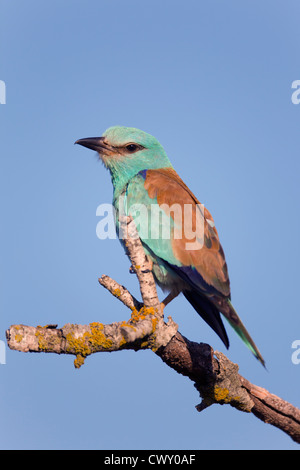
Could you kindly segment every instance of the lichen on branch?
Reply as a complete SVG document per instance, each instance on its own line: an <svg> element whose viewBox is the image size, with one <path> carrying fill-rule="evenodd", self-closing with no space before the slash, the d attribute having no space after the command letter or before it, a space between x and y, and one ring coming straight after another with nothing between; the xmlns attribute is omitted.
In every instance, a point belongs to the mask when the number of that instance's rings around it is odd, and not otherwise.
<svg viewBox="0 0 300 470"><path fill-rule="evenodd" d="M89 355L99 352L111 352L126 349L140 350L149 349L155 353L171 368L192 380L203 401L196 407L199 412L213 404L227 404L241 411L251 413L261 420L273 425L285 432L296 442L300 443L300 410L282 399L262 388L252 384L238 373L238 366L230 361L226 356L206 344L192 342L177 332L178 328L170 316L166 324L163 317L163 311L159 301L153 276L141 242L138 236L132 219L126 217L123 221L127 233L126 248L132 267L138 279L143 302L138 301L127 289L105 274L99 278L99 284L104 287L116 298L131 310L130 319L105 325L99 322L94 322L84 325L67 324L60 328L55 325L38 326L12 325L6 332L7 342L10 349L26 352L69 354L75 356L74 365L79 369Z"/></svg>

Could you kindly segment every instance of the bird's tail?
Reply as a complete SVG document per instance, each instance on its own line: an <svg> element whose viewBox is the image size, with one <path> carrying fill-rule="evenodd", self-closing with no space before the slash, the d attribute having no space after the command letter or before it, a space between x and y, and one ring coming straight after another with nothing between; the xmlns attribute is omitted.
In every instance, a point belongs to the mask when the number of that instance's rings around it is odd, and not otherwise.
<svg viewBox="0 0 300 470"><path fill-rule="evenodd" d="M220 309L223 314L227 320L230 324L246 345L254 355L261 363L265 368L265 362L262 356L251 337L243 324L234 308L229 299L223 299L222 302L222 306Z"/></svg>
<svg viewBox="0 0 300 470"><path fill-rule="evenodd" d="M228 350L229 342L227 334L220 315L219 310L208 298L196 291L192 290L184 290L183 293L186 298L194 308L197 312L203 319L218 335L225 345Z"/></svg>
<svg viewBox="0 0 300 470"><path fill-rule="evenodd" d="M209 299L197 291L191 290L184 290L182 293L208 325L217 333L227 348L229 347L229 340L219 312L220 311L253 354L261 363L265 368L265 362L262 356L238 315L233 306L228 298L213 297Z"/></svg>

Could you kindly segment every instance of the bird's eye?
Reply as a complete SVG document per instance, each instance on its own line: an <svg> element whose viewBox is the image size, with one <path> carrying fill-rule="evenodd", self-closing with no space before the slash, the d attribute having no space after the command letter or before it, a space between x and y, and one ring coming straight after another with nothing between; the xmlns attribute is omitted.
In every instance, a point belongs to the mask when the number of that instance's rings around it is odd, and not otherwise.
<svg viewBox="0 0 300 470"><path fill-rule="evenodd" d="M134 144L128 144L126 147L127 150L131 153L132 153L139 149L138 145Z"/></svg>

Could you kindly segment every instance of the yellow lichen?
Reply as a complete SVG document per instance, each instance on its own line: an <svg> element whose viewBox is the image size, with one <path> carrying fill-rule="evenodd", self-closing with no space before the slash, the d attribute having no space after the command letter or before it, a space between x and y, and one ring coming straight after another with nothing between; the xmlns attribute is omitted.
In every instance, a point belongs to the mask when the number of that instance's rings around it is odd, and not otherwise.
<svg viewBox="0 0 300 470"><path fill-rule="evenodd" d="M126 340L125 340L124 336L123 336L119 344L119 348L120 348L126 344Z"/></svg>
<svg viewBox="0 0 300 470"><path fill-rule="evenodd" d="M104 327L102 323L98 323L94 322L95 323L90 323L91 332L91 336L87 333L89 341L92 346L96 348L100 346L105 349L109 349L112 347L113 343L111 339L107 338L103 332Z"/></svg>
<svg viewBox="0 0 300 470"><path fill-rule="evenodd" d="M41 326L37 326L35 334L38 340L38 346L41 351L43 351L50 352L55 351L59 348L60 342L61 341L59 337L54 335L49 334L49 329L46 325L45 327Z"/></svg>
<svg viewBox="0 0 300 470"><path fill-rule="evenodd" d="M39 349L43 351L48 349L48 344L44 337L45 331L43 327L42 326L38 326L35 335L38 339L38 343Z"/></svg>
<svg viewBox="0 0 300 470"><path fill-rule="evenodd" d="M113 290L112 294L117 297L120 297L121 293L121 290L118 288L117 288Z"/></svg>
<svg viewBox="0 0 300 470"><path fill-rule="evenodd" d="M155 330L157 326L158 320L158 318L157 317L153 317L152 320L152 332L154 333Z"/></svg>
<svg viewBox="0 0 300 470"><path fill-rule="evenodd" d="M221 402L220 401L227 403L230 401L229 396L229 391L227 388L223 388L219 387L216 386L214 389L214 397L217 402Z"/></svg>
<svg viewBox="0 0 300 470"><path fill-rule="evenodd" d="M155 316L156 310L152 307L147 307L143 306L140 310L137 310L135 307L132 311L131 316L131 321L133 322L137 322L144 319L149 315Z"/></svg>
<svg viewBox="0 0 300 470"><path fill-rule="evenodd" d="M223 388L215 386L214 389L214 398L216 402L220 403L227 404L234 401L237 402L241 401L239 396L231 396L229 391L227 388Z"/></svg>
<svg viewBox="0 0 300 470"><path fill-rule="evenodd" d="M113 346L113 341L105 333L103 324L98 322L89 323L90 330L77 337L75 336L71 326L70 333L66 334L67 346L67 352L77 355L74 363L75 367L78 368L83 364L86 357L96 351L103 350L111 350ZM159 320L156 315L156 310L152 307L146 307L144 306L139 310L133 307L130 320L121 322L120 326L124 328L131 328L136 331L135 323L136 323L150 316L152 323L152 334L150 338L141 342L141 348L155 348L155 337L154 333L156 329ZM119 348L126 345L126 340L123 334L118 346ZM122 295L120 289L115 289L113 293L116 296Z"/></svg>
<svg viewBox="0 0 300 470"><path fill-rule="evenodd" d="M79 354L76 357L75 361L74 359L74 364L75 368L80 368L84 363L85 358Z"/></svg>
<svg viewBox="0 0 300 470"><path fill-rule="evenodd" d="M143 306L139 311L135 308L132 309L131 318L125 326L132 326L131 323L135 324L136 323L147 318L150 318L152 325L152 335L143 341L142 340L140 347L144 349L146 348L150 348L154 351L156 351L157 347L155 344L155 331L157 327L159 319L157 316L157 310L152 307L147 307Z"/></svg>
<svg viewBox="0 0 300 470"><path fill-rule="evenodd" d="M82 337L75 338L73 333L69 333L66 335L67 345L68 343L67 352L71 352L76 354L76 356L80 356L85 357L90 354L91 354L91 350L86 342L84 337L85 333Z"/></svg>
<svg viewBox="0 0 300 470"><path fill-rule="evenodd" d="M19 343L22 341L23 337L23 335L19 334L15 334L15 340Z"/></svg>
<svg viewBox="0 0 300 470"><path fill-rule="evenodd" d="M76 358L74 362L75 367L78 368L84 363L84 359L94 351L98 351L102 349L106 349L108 350L112 347L113 343L111 339L107 338L103 331L104 328L102 323L93 322L95 323L89 323L90 331L91 332L87 331L82 335L76 338L73 332L68 333L66 336L67 344L68 344L67 351L73 354L76 354Z"/></svg>

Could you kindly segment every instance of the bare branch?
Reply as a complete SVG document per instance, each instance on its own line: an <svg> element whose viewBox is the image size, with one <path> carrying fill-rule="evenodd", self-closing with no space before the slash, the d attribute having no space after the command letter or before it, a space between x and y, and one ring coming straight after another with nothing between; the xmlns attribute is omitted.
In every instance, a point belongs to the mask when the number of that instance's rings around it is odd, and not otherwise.
<svg viewBox="0 0 300 470"><path fill-rule="evenodd" d="M109 352L127 349L151 349L169 366L181 374L191 378L203 401L196 407L199 412L213 404L228 404L241 411L251 413L261 420L279 428L286 433L296 442L300 443L300 410L264 389L253 384L238 374L238 365L233 363L223 354L212 349L208 344L191 342L177 331L177 326L169 316L167 324L163 319L163 314L158 297L152 272L141 242L131 219L126 218L123 222L127 231L126 248L134 270L138 277L143 303L134 298L127 289L108 276L103 275L98 282L132 311L130 320L106 325L97 322L86 325L78 325L68 324L58 329L56 325L50 325L34 327L22 325L13 325L6 333L8 346L12 349L24 352L43 352L76 355L74 364L77 369L83 364L86 357L97 352Z"/></svg>
<svg viewBox="0 0 300 470"><path fill-rule="evenodd" d="M99 284L106 288L111 294L117 298L127 307L132 310L135 309L139 310L143 307L143 303L138 301L125 287L119 284L107 275L102 275L98 280Z"/></svg>
<svg viewBox="0 0 300 470"><path fill-rule="evenodd" d="M156 286L151 268L152 268L151 263L148 261L140 239L134 223L131 217L125 217L125 216L120 219L121 225L121 231L126 234L126 250L132 265L132 267L135 271L139 282L143 303L147 307L154 308L158 315L163 316L163 314L157 293Z"/></svg>
<svg viewBox="0 0 300 470"><path fill-rule="evenodd" d="M284 400L262 388L251 383L238 373L238 366L230 361L224 354L214 350L207 344L191 342L178 332L166 346L157 351L164 362L181 374L187 376L193 381L202 398L202 403L196 407L199 412L214 403L222 404L229 404L239 410L252 413L259 419L280 429L291 437L295 442L300 443L300 410Z"/></svg>

